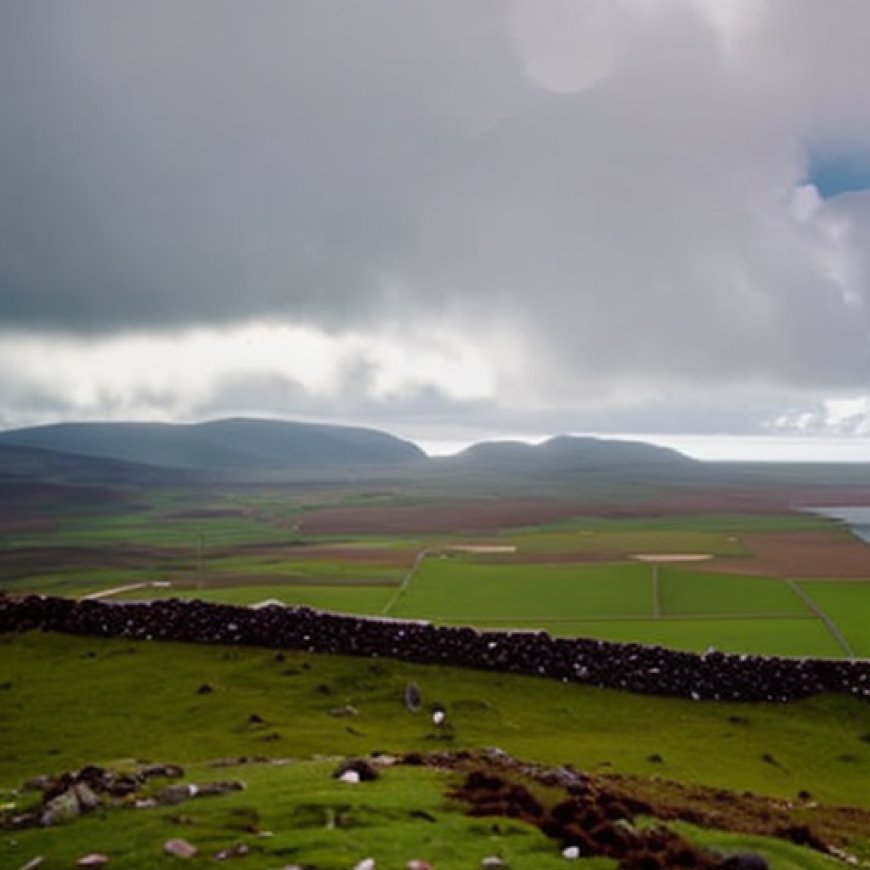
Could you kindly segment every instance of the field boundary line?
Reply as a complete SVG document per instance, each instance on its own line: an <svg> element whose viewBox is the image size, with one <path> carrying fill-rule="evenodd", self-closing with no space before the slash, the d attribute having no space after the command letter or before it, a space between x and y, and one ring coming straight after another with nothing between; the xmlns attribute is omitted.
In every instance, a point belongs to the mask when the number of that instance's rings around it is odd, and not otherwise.
<svg viewBox="0 0 870 870"><path fill-rule="evenodd" d="M661 618L662 614L660 583L660 572L658 564L652 564L652 571L651 579L652 589L652 616L656 619Z"/></svg>
<svg viewBox="0 0 870 870"><path fill-rule="evenodd" d="M839 628L821 607L792 579L787 579L786 583L798 596L811 611L821 620L835 640L840 646L848 658L856 658L855 654L848 641Z"/></svg>
<svg viewBox="0 0 870 870"><path fill-rule="evenodd" d="M420 566L425 558L430 554L430 550L424 549L418 553L413 563L396 590L395 594L388 600L382 611L382 616L387 616L408 587L413 576Z"/></svg>

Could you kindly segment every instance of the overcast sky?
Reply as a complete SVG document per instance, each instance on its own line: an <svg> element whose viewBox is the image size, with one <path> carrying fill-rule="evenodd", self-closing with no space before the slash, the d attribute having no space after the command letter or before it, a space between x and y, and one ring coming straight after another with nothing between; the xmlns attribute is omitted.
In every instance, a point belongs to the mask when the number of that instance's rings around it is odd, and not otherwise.
<svg viewBox="0 0 870 870"><path fill-rule="evenodd" d="M854 437L870 434L870 7L864 0L176 0L6 0L0 6L0 428L66 419L140 418L188 421L240 413L369 424L428 442L561 431L699 436Z"/></svg>

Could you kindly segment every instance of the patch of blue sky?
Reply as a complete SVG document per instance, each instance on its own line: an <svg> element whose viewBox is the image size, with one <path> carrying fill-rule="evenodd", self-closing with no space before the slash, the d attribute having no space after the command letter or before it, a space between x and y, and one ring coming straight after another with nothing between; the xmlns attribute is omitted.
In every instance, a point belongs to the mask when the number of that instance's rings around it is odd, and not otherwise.
<svg viewBox="0 0 870 870"><path fill-rule="evenodd" d="M870 151L863 150L848 152L827 152L821 151L810 155L809 167L807 177L808 182L814 184L823 198L827 199L843 193L870 190Z"/></svg>

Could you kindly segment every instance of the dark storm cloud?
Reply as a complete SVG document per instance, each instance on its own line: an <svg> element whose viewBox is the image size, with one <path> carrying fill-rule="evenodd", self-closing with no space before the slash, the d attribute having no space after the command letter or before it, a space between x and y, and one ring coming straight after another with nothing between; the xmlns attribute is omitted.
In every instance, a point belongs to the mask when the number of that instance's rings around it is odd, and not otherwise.
<svg viewBox="0 0 870 870"><path fill-rule="evenodd" d="M365 315L389 289L382 282L413 231L412 223L430 189L449 169L464 138L489 124L525 87L506 40L498 3L461 4L255 0L250 3L197 0L49 2L13 2L0 7L0 102L5 120L0 138L0 318L6 322L77 330L239 319L273 312L337 323Z"/></svg>
<svg viewBox="0 0 870 870"><path fill-rule="evenodd" d="M671 414L672 430L712 419L750 430L803 392L811 404L828 391L859 389L870 373L867 261L862 249L870 218L861 201L820 201L803 183L810 148L870 142L870 120L863 91L870 72L870 5L852 0L517 0L250 0L7 0L0 9L0 322L9 331L117 334L256 322L303 324L341 336L440 328L487 358L498 394L458 407L496 422L501 408L578 420L573 428L657 425ZM275 369L269 395L283 407L306 404L317 389L292 394L293 374ZM400 394L376 396L362 366L358 393L399 412ZM177 415L202 401L172 384L166 402ZM134 407L137 397L113 381L105 402ZM103 394L95 386L78 407L95 407Z"/></svg>

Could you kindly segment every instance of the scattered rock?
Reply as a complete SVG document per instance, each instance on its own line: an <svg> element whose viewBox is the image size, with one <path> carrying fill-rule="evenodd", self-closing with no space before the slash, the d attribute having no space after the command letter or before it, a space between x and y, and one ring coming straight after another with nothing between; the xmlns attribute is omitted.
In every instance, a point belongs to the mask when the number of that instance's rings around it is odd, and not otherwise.
<svg viewBox="0 0 870 870"><path fill-rule="evenodd" d="M244 790L245 784L239 781L230 780L228 781L219 781L200 784L195 786L196 790L196 796L218 796Z"/></svg>
<svg viewBox="0 0 870 870"><path fill-rule="evenodd" d="M355 770L349 769L346 770L338 776L339 781L346 783L355 784L359 783L361 780L359 773Z"/></svg>
<svg viewBox="0 0 870 870"><path fill-rule="evenodd" d="M353 717L358 715L358 710L351 705L347 704L342 706L333 708L329 711L332 716L341 718L344 717Z"/></svg>
<svg viewBox="0 0 870 870"><path fill-rule="evenodd" d="M156 796L157 803L161 805L173 805L181 803L193 797L196 793L196 787L189 784L173 784L162 789Z"/></svg>
<svg viewBox="0 0 870 870"><path fill-rule="evenodd" d="M416 859L411 859L406 865L406 870L433 870L432 865L427 861Z"/></svg>
<svg viewBox="0 0 870 870"><path fill-rule="evenodd" d="M502 868L507 866L506 862L501 858L497 856L487 856L482 859L480 865L483 870L497 870L497 868Z"/></svg>
<svg viewBox="0 0 870 870"><path fill-rule="evenodd" d="M77 866L82 867L102 867L109 863L109 858L107 855L99 853L91 853L78 859Z"/></svg>
<svg viewBox="0 0 870 870"><path fill-rule="evenodd" d="M165 853L172 856L187 859L194 857L198 851L196 847L186 840L179 838L174 838L165 842L163 848Z"/></svg>
<svg viewBox="0 0 870 870"><path fill-rule="evenodd" d="M191 783L183 783L173 784L162 789L155 797L159 805L175 805L196 797L217 796L243 790L245 785L238 781L218 781L199 784Z"/></svg>
<svg viewBox="0 0 870 870"><path fill-rule="evenodd" d="M578 860L581 854L580 848L575 845L566 847L562 851L562 857L568 860Z"/></svg>
<svg viewBox="0 0 870 870"><path fill-rule="evenodd" d="M379 778L380 775L377 769L372 763L365 759L357 758L351 758L343 761L336 769L333 773L333 777L346 782L372 781ZM345 775L349 773L356 773L356 779L345 779Z"/></svg>
<svg viewBox="0 0 870 870"><path fill-rule="evenodd" d="M47 803L40 819L42 825L47 826L69 822L78 817L81 812L81 807L74 791L70 789L53 798Z"/></svg>
<svg viewBox="0 0 870 870"><path fill-rule="evenodd" d="M219 851L214 855L215 860L221 861L229 859L247 856L250 852L250 849L246 843L238 843L237 844Z"/></svg>
<svg viewBox="0 0 870 870"><path fill-rule="evenodd" d="M354 866L354 870L375 870L376 864L375 860L369 857L364 859Z"/></svg>
<svg viewBox="0 0 870 870"><path fill-rule="evenodd" d="M89 811L97 808L101 803L100 798L88 784L84 782L80 782L72 786L72 790L77 800L82 811Z"/></svg>
<svg viewBox="0 0 870 870"><path fill-rule="evenodd" d="M404 692L404 702L406 709L410 712L416 713L420 711L422 704L422 697L417 684L413 682L409 682L405 687Z"/></svg>
<svg viewBox="0 0 870 870"><path fill-rule="evenodd" d="M720 865L721 870L769 870L769 866L766 860L762 856L752 853L739 853L727 857Z"/></svg>
<svg viewBox="0 0 870 870"><path fill-rule="evenodd" d="M146 779L155 777L176 778L181 778L184 774L184 770L180 765L155 763L143 766L138 772L140 776Z"/></svg>

